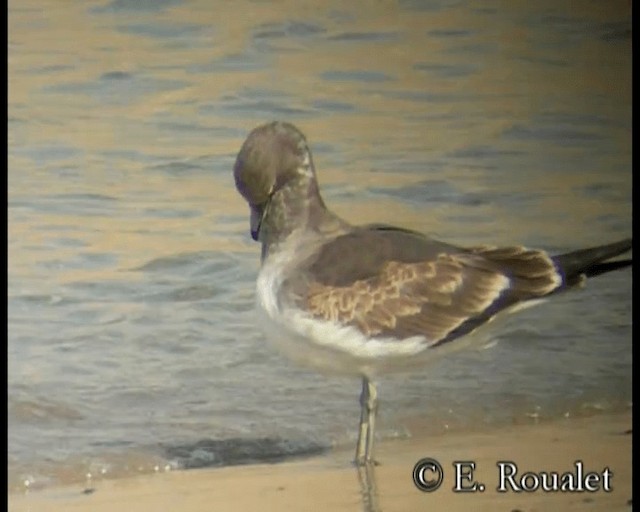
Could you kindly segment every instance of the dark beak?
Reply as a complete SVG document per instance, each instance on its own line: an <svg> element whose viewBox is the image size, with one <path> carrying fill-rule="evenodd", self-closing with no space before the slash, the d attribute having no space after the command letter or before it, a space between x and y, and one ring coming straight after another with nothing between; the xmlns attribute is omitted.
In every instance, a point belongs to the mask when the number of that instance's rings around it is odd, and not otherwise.
<svg viewBox="0 0 640 512"><path fill-rule="evenodd" d="M259 241L260 230L265 208L265 205L251 205L250 224L251 236L254 241Z"/></svg>

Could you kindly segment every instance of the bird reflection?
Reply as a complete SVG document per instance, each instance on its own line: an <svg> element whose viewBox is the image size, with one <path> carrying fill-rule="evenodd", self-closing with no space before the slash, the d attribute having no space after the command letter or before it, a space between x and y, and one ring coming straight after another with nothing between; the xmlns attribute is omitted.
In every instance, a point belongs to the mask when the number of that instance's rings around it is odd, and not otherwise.
<svg viewBox="0 0 640 512"><path fill-rule="evenodd" d="M361 493L363 508L363 512L381 512L378 497L378 491L375 476L375 462L371 462L365 464L356 466L357 470Z"/></svg>

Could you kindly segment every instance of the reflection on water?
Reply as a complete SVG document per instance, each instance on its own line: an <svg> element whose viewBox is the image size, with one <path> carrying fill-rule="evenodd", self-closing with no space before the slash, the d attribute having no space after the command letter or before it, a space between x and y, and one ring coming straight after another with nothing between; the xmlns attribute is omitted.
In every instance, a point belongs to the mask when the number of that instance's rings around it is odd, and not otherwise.
<svg viewBox="0 0 640 512"><path fill-rule="evenodd" d="M463 1L403 1L356 5L333 2L244 2L99 0L59 2L29 0L9 3L8 343L9 488L55 483L146 472L179 466L199 454L215 458L210 451L171 456L165 447L235 444L249 461L266 454L287 456L354 441L358 385L355 380L322 377L293 366L266 345L253 316L253 290L260 250L248 237L248 211L234 189L231 170L235 155L248 132L258 124L276 118L295 122L308 135L326 202L353 223L386 222L434 234L460 244L520 242L557 251L629 236L631 224L631 35L629 2L481 4ZM570 414L587 414L627 407L631 400L631 273L627 269L593 281L587 291L567 295L509 321L496 347L466 354L407 375L381 380L381 437L432 433ZM272 439L287 440L284 445L259 443Z"/></svg>
<svg viewBox="0 0 640 512"><path fill-rule="evenodd" d="M357 471L363 507L363 512L379 512L383 509L380 509L377 482L375 474L375 464L366 464L361 466L357 466Z"/></svg>

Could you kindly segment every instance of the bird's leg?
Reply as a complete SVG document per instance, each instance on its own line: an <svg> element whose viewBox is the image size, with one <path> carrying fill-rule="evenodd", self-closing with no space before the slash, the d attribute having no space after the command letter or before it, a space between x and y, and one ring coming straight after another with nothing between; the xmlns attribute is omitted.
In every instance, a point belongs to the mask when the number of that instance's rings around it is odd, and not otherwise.
<svg viewBox="0 0 640 512"><path fill-rule="evenodd" d="M361 410L358 433L358 438L356 447L355 462L356 465L360 466L364 465L365 459L369 424L368 426L368 415L366 410L366 406L368 390L368 381L366 377L363 377L362 384L362 389L360 397L360 402Z"/></svg>
<svg viewBox="0 0 640 512"><path fill-rule="evenodd" d="M377 464L373 457L374 438L377 409L377 390L374 383L368 380L366 384L368 389L367 398L368 427L366 448L365 461L367 463Z"/></svg>
<svg viewBox="0 0 640 512"><path fill-rule="evenodd" d="M375 419L377 407L377 391L374 385L365 375L362 380L362 390L360 398L361 412L357 445L356 450L355 463L360 466L367 464L372 463L375 423Z"/></svg>

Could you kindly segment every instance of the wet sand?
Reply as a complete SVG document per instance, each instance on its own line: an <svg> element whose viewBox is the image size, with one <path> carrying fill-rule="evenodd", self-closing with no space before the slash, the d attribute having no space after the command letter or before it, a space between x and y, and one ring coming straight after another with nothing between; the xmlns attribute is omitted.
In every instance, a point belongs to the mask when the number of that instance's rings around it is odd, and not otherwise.
<svg viewBox="0 0 640 512"><path fill-rule="evenodd" d="M505 427L497 430L475 433L452 433L430 438L416 436L412 439L386 441L378 444L378 458L381 464L375 468L378 511L436 510L525 511L546 510L585 511L631 511L631 478L632 418L630 413L598 416L530 425ZM348 462L352 451L346 447L322 457L272 465L241 466L219 469L178 471L134 478L93 482L90 495L81 486L32 491L26 495L9 495L9 510L15 512L40 511L166 511L180 510L184 512L254 510L277 511L321 510L356 511L364 509L357 471ZM513 461L518 465L518 475L530 471L575 472L575 462L583 461L584 471L601 473L609 468L611 491L560 493L496 491L499 479L496 461ZM412 479L413 466L422 457L435 457L442 465L445 473L443 484L436 492L427 493L417 490ZM475 481L485 483L486 489L481 493L454 493L453 461L469 461L476 462Z"/></svg>

